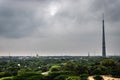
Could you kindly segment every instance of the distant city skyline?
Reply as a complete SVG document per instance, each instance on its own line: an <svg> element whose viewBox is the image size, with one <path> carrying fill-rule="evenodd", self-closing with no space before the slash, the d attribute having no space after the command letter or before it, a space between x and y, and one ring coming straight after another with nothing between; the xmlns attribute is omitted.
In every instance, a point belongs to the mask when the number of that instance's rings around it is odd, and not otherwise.
<svg viewBox="0 0 120 80"><path fill-rule="evenodd" d="M53 55L53 56L62 55L75 55L82 56L86 55L87 56L89 52L90 54L91 55L102 55L102 14L103 12L105 16L105 20L106 48L106 55L120 55L120 25L120 11L119 9L120 5L120 0L0 0L0 56L8 56L10 55L15 56L19 55L23 56L34 55L38 54L42 56Z"/></svg>

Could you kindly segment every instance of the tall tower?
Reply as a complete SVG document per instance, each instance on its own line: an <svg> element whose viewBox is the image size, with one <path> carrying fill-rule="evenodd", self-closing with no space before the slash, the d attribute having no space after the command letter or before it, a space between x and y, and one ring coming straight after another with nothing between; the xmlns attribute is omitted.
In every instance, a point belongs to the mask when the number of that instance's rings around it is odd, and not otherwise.
<svg viewBox="0 0 120 80"><path fill-rule="evenodd" d="M102 27L102 56L105 57L106 57L106 50L105 37L105 32L104 19L104 14L103 14Z"/></svg>

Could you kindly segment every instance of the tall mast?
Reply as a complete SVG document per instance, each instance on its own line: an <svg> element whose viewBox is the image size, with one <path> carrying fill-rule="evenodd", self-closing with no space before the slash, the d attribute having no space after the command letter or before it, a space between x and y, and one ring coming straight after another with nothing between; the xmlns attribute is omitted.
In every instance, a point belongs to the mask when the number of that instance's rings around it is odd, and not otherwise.
<svg viewBox="0 0 120 80"><path fill-rule="evenodd" d="M104 19L104 14L103 14L102 27L102 56L105 57L106 57L106 50L105 37L105 32Z"/></svg>

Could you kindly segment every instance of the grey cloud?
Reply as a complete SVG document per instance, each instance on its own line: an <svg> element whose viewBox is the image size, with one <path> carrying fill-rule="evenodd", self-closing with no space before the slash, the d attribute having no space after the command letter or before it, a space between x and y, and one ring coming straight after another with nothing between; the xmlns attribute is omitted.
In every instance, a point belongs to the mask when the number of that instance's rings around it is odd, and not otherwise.
<svg viewBox="0 0 120 80"><path fill-rule="evenodd" d="M12 6L12 4L13 3L9 3L11 4L11 6L10 6L6 4L0 6L0 35L3 36L11 38L16 38L28 36L32 34L33 34L34 30L36 30L38 26L38 25L42 25L43 24L43 20L41 19L39 19L39 24L38 21L35 19L34 18L35 12L33 11L36 11L27 7L22 7L22 4L17 6L17 5Z"/></svg>
<svg viewBox="0 0 120 80"><path fill-rule="evenodd" d="M62 0L61 1L53 0L51 2L47 0L43 1L42 0L38 1L27 1L25 0L26 4L27 2L31 2L26 5L24 2L25 1L19 1L14 0L6 2L5 6L6 7L1 9L1 14L0 14L2 18L1 19L1 31L0 31L2 36L11 37L22 37L30 35L30 33L34 34L33 32L34 30L39 33L41 33L40 36L43 35L48 34L48 35L52 33L54 34L58 34L57 33L53 33L54 31L54 29L52 28L57 27L61 29L61 31L62 32L58 32L60 31L59 29L57 32L61 33L65 32L65 33L68 32L68 33L71 32L72 28L75 29L75 27L83 28L81 27L86 25L84 25L84 23L85 21L88 25L91 20L89 16L90 15L85 14L84 9L85 8L78 8L80 7L79 4L82 5L82 1L80 0L80 1L78 0L75 2L72 0L69 1L67 0L66 1ZM60 8L57 14L52 18L54 19L49 19L44 14L48 13L43 11L46 11L44 10L50 7L48 5L52 2L57 3L61 5L61 10ZM35 3L33 6L31 5L32 3L33 2L43 2L39 4L41 5L39 6L38 7L38 5L34 7ZM14 4L14 6L10 6L7 5L7 2L10 5ZM38 16L36 16L37 17L39 18L35 19L36 13L37 13ZM41 8L40 9L36 10L37 7ZM30 5L31 6L32 6L32 9L31 9ZM38 28L40 29L38 32ZM16 6L17 4L17 7L14 7ZM23 3L18 3L21 2ZM38 10L42 10L40 11L39 11ZM40 27L42 26L43 28ZM44 8L43 6L44 4ZM13 2L14 1L16 2ZM49 3L46 3L47 2ZM74 6L71 6L72 5Z"/></svg>
<svg viewBox="0 0 120 80"><path fill-rule="evenodd" d="M104 13L105 13L105 14L109 21L113 22L116 23L114 22L119 22L120 20L120 15L119 17L120 12L119 7L120 9L120 4L119 6L120 2L119 0L94 0L91 10L93 10L93 12Z"/></svg>
<svg viewBox="0 0 120 80"><path fill-rule="evenodd" d="M106 35L107 47L109 52L111 52L114 50L111 48L116 48L117 51L119 46L118 44L120 39L119 36L120 29L119 26L120 17L119 16L120 12L119 9L119 5L120 1L118 0L33 0L4 0L0 6L0 36L9 38L5 41L0 41L4 43L4 44L0 45L0 46L3 51L4 49L7 45L5 45L8 41L8 45L12 48L9 49L16 50L20 49L24 51L24 48L27 48L28 51L32 49L33 48L39 48L44 51L53 52L76 52L81 54L82 56L82 53L86 53L89 51L93 52L96 51L101 54L101 39L102 33L101 35L102 29L102 14L104 11L105 15L105 21ZM55 14L56 15L50 15L50 11L49 9L52 4L53 9L57 9L53 6L60 6ZM13 42L14 43L16 44L12 47ZM18 38L20 39L15 39L13 38ZM26 44L21 44L21 43L25 43ZM1 46L4 45L4 48ZM12 39L14 40L9 40Z"/></svg>
<svg viewBox="0 0 120 80"><path fill-rule="evenodd" d="M1 16L5 18L4 19L0 18L3 20L0 20L0 25L1 23L0 28L0 34L4 36L11 37L15 37L13 36L18 37L26 35L25 33L29 34L32 30L32 28L35 29L32 27L30 27L32 26L28 24L33 22L30 20L32 19L26 18L25 17L23 14L22 16L20 12L19 14L20 14L19 16L18 13L15 13L18 15L15 16L15 15L12 17L11 18L12 14L11 16L9 11L7 15L6 12L2 14L4 14L4 17L3 15Z"/></svg>

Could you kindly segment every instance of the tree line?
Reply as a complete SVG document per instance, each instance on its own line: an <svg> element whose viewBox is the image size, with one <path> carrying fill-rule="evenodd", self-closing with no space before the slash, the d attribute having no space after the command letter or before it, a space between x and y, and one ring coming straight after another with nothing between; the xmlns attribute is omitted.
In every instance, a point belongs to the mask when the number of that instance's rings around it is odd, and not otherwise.
<svg viewBox="0 0 120 80"><path fill-rule="evenodd" d="M73 58L75 59L71 58L58 59L36 58L22 59L18 59L4 60L0 61L0 79L3 80L87 80L88 76L94 75L96 80L101 80L103 79L99 76L102 75L111 75L109 76L120 78L120 59L118 58L105 58L97 57L94 57L85 59L77 58L79 59ZM45 72L46 72L46 74L42 74Z"/></svg>

